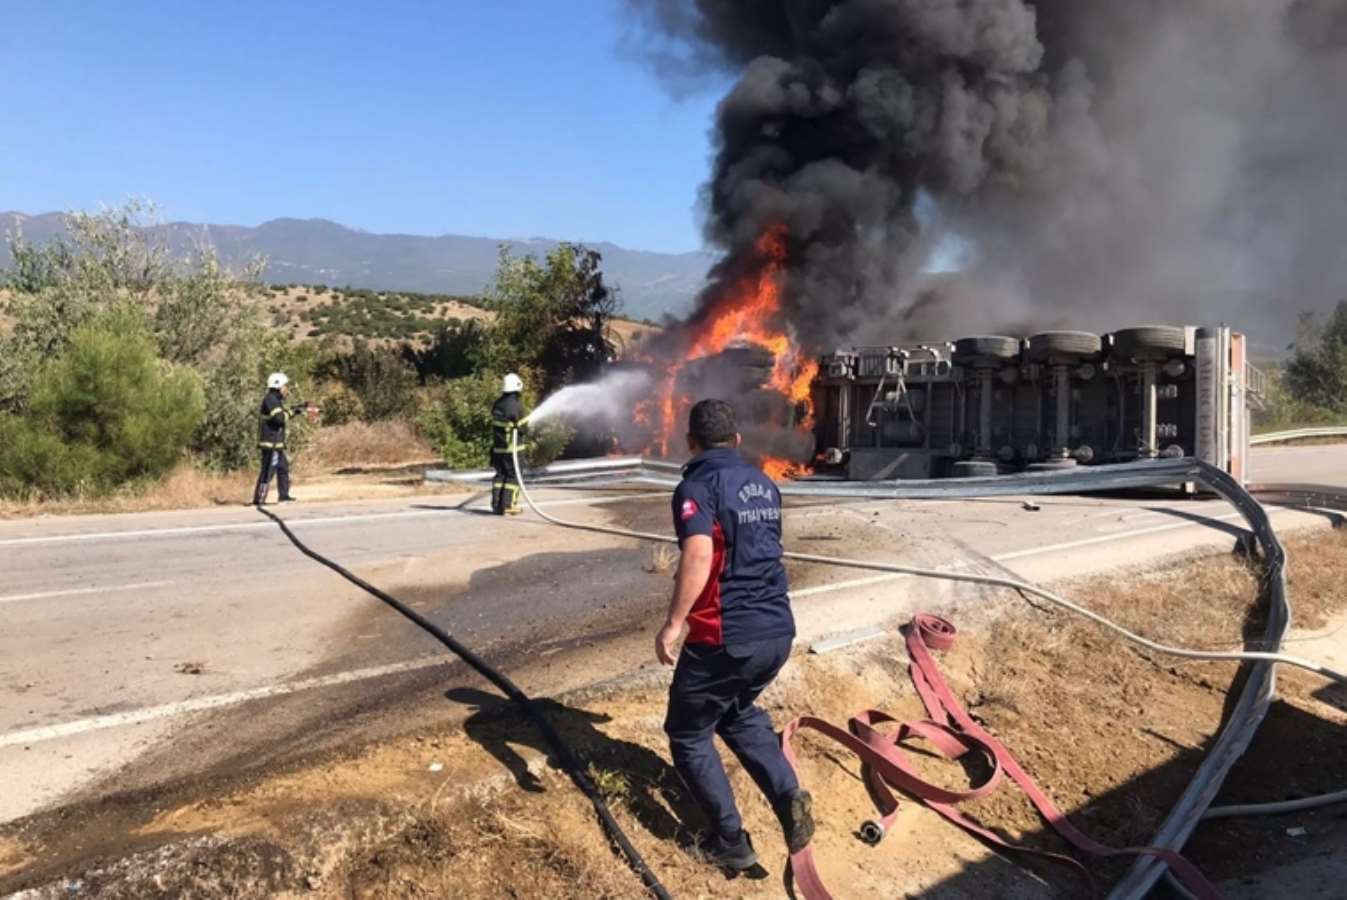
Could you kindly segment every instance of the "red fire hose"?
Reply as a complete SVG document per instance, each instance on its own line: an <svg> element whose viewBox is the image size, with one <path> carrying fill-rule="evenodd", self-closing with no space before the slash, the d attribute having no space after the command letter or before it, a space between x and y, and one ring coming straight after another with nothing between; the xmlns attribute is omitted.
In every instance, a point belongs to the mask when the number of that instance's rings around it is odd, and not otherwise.
<svg viewBox="0 0 1347 900"><path fill-rule="evenodd" d="M864 710L851 718L847 730L813 717L799 717L787 725L782 736L784 752L792 767L798 770L791 740L800 729L812 729L843 745L862 759L864 781L881 815L860 827L863 838L877 844L894 820L900 807L894 789L910 795L964 830L996 846L1042 856L1074 867L1094 885L1088 869L1078 860L1068 855L1012 845L957 811L957 804L986 796L997 788L1005 774L1019 787L1058 834L1078 850L1092 856L1150 855L1164 860L1181 883L1201 899L1218 900L1218 893L1197 867L1173 850L1146 847L1118 849L1101 844L1076 828L1020 766L1008 749L970 717L949 689L930 651L949 649L955 641L956 629L948 620L921 613L910 622L906 640L910 661L909 672L930 719L903 723L878 710ZM914 737L926 739L945 759L956 760L973 751L984 756L992 769L985 782L966 791L951 791L924 781L902 751L903 741ZM810 846L791 856L792 874L805 900L833 900L819 872ZM896 722L896 730L882 733L876 726Z"/></svg>

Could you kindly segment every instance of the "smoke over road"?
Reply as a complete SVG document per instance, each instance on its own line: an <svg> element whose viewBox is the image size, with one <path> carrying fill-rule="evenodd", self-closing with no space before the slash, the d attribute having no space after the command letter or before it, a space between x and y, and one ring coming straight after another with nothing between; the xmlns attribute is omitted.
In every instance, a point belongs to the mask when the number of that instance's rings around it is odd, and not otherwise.
<svg viewBox="0 0 1347 900"><path fill-rule="evenodd" d="M1347 103L1347 2L1338 0L625 0L632 22L629 42L675 91L689 89L710 69L738 79L716 111L714 169L705 194L708 239L727 253L700 302L703 317L738 277L763 231L784 225L790 251L781 311L801 343L818 350L845 340L952 337L959 333L1065 326L1102 329L1146 321L1230 321L1267 341L1286 339L1299 309L1322 310L1347 293L1347 255L1339 247L1347 220ZM952 234L965 251L959 275L926 273L936 245Z"/></svg>

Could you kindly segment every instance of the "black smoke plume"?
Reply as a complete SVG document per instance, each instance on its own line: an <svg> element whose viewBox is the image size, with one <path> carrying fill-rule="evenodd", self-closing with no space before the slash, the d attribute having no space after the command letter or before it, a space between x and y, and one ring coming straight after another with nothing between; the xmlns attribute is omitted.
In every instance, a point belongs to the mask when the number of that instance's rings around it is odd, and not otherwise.
<svg viewBox="0 0 1347 900"><path fill-rule="evenodd" d="M1342 0L642 0L625 0L633 21L627 47L649 61L675 92L693 89L713 70L738 79L716 110L714 170L705 191L707 238L726 254L701 299L699 314L714 306L765 229L782 223L789 232L789 270L783 307L798 339L814 350L846 341L951 338L963 334L1059 327L1104 329L1155 320L1179 324L1227 321L1271 342L1286 337L1297 310L1324 309L1347 293L1347 255L1340 247L1347 215L1347 3ZM931 256L942 238L952 237L964 253L957 273L930 274Z"/></svg>

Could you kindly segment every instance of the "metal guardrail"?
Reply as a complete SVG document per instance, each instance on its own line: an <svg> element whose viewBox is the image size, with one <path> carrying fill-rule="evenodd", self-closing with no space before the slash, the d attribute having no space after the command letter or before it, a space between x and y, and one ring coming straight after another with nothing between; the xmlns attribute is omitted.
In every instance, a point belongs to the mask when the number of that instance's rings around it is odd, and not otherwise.
<svg viewBox="0 0 1347 900"><path fill-rule="evenodd" d="M1347 426L1329 426L1298 429L1255 435L1250 438L1250 446L1256 446L1286 442L1305 439L1328 437L1340 437L1347 438Z"/></svg>

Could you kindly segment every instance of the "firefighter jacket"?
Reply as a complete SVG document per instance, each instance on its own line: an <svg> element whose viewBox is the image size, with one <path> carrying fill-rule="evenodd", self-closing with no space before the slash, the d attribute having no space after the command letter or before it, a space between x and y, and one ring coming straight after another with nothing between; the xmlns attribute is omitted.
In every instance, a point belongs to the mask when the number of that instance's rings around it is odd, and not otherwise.
<svg viewBox="0 0 1347 900"><path fill-rule="evenodd" d="M286 445L286 432L287 420L290 412L286 410L283 399L279 391L273 389L268 391L262 402L260 412L259 447L265 449L284 450Z"/></svg>
<svg viewBox="0 0 1347 900"><path fill-rule="evenodd" d="M510 454L512 441L511 433L517 429L520 435L519 449L523 450L526 446L523 439L527 434L527 426L518 424L524 416L522 403L518 393L503 394L494 404L492 410L493 454Z"/></svg>

